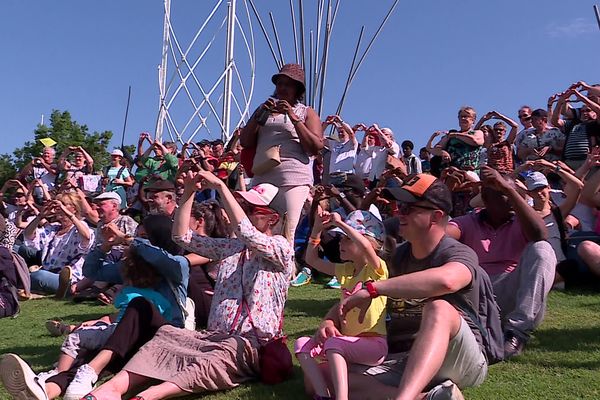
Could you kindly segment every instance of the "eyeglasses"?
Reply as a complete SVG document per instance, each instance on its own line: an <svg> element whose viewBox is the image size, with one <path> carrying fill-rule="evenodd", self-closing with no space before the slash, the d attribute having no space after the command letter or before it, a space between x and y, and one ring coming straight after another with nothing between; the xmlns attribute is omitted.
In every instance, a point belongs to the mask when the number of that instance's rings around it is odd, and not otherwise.
<svg viewBox="0 0 600 400"><path fill-rule="evenodd" d="M408 215L412 213L416 208L428 210L438 210L440 209L432 206L427 206L408 203L402 203L398 206L398 210L401 215Z"/></svg>

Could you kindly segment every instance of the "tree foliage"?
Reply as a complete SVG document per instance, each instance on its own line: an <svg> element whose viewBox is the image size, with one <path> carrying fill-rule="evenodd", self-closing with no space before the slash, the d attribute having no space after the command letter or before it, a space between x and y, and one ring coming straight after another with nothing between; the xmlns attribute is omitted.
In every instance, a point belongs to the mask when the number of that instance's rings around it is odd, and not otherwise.
<svg viewBox="0 0 600 400"><path fill-rule="evenodd" d="M13 179L16 174L16 170L12 159L10 155L6 154L2 154L0 157L0 188L8 179Z"/></svg>
<svg viewBox="0 0 600 400"><path fill-rule="evenodd" d="M89 134L87 125L81 125L72 120L70 113L66 111L53 110L50 119L50 125L38 125L34 133L34 140L26 142L23 147L17 148L14 152L14 164L17 169L21 169L35 157L39 156L45 146L39 140L43 138L51 138L58 143L55 146L57 156L61 154L64 149L70 146L82 146L91 156L94 160L94 166L96 170L100 170L103 166L108 165L110 159L107 148L113 135L111 131L95 132Z"/></svg>

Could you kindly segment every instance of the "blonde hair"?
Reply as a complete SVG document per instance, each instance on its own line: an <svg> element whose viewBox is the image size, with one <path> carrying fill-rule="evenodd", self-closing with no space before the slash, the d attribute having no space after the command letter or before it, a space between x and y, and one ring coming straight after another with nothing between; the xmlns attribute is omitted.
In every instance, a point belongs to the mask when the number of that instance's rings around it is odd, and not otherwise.
<svg viewBox="0 0 600 400"><path fill-rule="evenodd" d="M65 206L71 205L75 211L73 212L77 218L81 218L81 209L82 211L81 201L78 195L75 193L68 192L70 193L61 193L56 196L56 200L60 200Z"/></svg>

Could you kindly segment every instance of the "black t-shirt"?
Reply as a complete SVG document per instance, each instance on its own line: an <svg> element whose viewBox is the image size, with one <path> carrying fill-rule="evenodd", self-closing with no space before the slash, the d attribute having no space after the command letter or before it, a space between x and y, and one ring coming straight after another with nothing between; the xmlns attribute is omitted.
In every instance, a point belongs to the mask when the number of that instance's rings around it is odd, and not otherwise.
<svg viewBox="0 0 600 400"><path fill-rule="evenodd" d="M467 303L474 311L478 310L480 292L479 288L481 276L485 273L479 265L476 253L469 247L449 237L445 236L429 256L423 259L416 259L412 254L410 243L406 242L398 246L392 257L389 267L390 278L431 268L439 267L450 262L456 262L464 264L471 272L473 279L469 285L455 293L440 297L454 305L459 302L453 301L454 296L461 297L460 303ZM414 299L395 299L388 297L387 311L390 317L387 327L388 341L390 352L399 352L409 350L421 323L423 305L434 298ZM470 317L461 312L461 314L473 332L478 342L482 347L482 340L479 330Z"/></svg>

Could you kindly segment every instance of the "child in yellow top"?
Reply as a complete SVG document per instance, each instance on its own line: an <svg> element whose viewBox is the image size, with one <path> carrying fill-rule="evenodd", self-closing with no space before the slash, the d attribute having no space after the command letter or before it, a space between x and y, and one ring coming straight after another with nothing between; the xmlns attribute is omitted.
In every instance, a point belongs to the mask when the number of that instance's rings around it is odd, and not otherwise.
<svg viewBox="0 0 600 400"><path fill-rule="evenodd" d="M306 252L305 263L328 275L335 275L342 287L342 299L363 288L365 283L388 278L387 265L377 254L383 240L384 230L382 222L370 212L358 210L349 214L344 222L338 213L324 213L316 218ZM345 324L340 326L338 331L325 339L322 343L318 343L314 338L306 337L299 338L295 344L295 352L305 375L315 391L315 399L331 399L331 393L314 357L324 354L328 361L336 400L344 400L348 398L347 363L354 363L375 366L383 361L388 351L386 338L385 319L386 298L382 295L373 299L367 310L363 321L359 323L359 309L354 309L347 314ZM339 245L341 259L348 261L340 265L318 258L318 249L322 229L333 227L332 231L343 234Z"/></svg>

